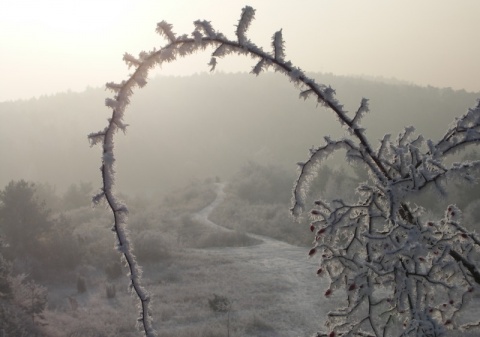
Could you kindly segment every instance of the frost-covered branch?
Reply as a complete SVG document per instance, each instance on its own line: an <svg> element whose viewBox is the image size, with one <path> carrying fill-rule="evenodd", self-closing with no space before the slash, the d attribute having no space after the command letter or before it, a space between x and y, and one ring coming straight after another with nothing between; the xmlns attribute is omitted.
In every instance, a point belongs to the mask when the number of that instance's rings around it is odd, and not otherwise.
<svg viewBox="0 0 480 337"><path fill-rule="evenodd" d="M408 127L394 140L387 134L381 141L378 150L372 152L364 147L363 131L360 125L360 116L368 111L365 100L361 105L348 127L352 137L339 140L326 139L326 144L311 152L309 159L300 165L300 173L293 191L293 214L299 216L305 207L310 184L327 156L341 149L346 151L346 161L362 163L370 172L370 182L361 184L357 190L358 203L348 205L342 200L317 200L310 212L311 222L310 229L314 234L314 245L309 254L319 257L318 276L326 275L330 280L330 286L325 295L329 296L335 291L343 290L348 305L344 308L330 313L327 326L331 333L353 335L370 324L369 332L376 336L385 335L386 331L398 330L395 334L402 336L442 336L447 328L457 325L456 320L475 287L480 285L480 270L475 256L480 253L478 236L461 225L461 212L455 205L449 205L443 218L435 221L425 221L422 216L423 208L411 205L408 199L431 185L441 193L446 193L441 185L448 179L461 178L469 182L476 182L475 174L480 167L480 160L449 163L448 156L469 145L478 145L480 138L480 103L458 119L438 142L424 139L421 135L416 136L414 127ZM362 306L372 312L367 316L360 316L356 313ZM306 98L312 93L308 90L300 92L301 98ZM392 317L403 322L403 326L393 323ZM380 307L372 303L384 303Z"/></svg>
<svg viewBox="0 0 480 337"><path fill-rule="evenodd" d="M334 292L344 292L345 306L331 313L326 322L327 333L318 336L441 336L455 321L457 316L474 289L473 284L480 284L480 272L472 253L478 253L479 243L478 237L461 226L459 221L460 211L453 205L448 208L443 218L427 221L422 218L424 210L409 203L409 198L429 186L433 186L443 193L442 182L453 177L461 177L474 182L473 172L480 167L480 161L446 164L448 155L480 141L480 103L458 119L438 142L416 137L414 127L407 128L393 141L389 135L384 136L377 150L372 147L360 122L369 109L367 99L363 98L356 112L351 117L337 99L333 88L318 83L286 59L282 29L273 34L270 51L265 51L246 36L256 11L248 6L243 9L232 40L216 30L208 20L196 20L192 34L176 35L171 24L163 21L157 24L157 32L166 39L165 45L147 52L142 52L136 57L127 53L122 57L133 73L121 83L107 83L106 87L114 93L113 97L106 99L105 104L112 109L112 114L105 129L89 135L91 145L102 144L102 189L93 199L96 204L105 199L113 213L117 247L129 268L132 289L140 301L140 316L138 320L145 335L149 337L156 336L150 313L150 295L142 286L141 269L136 260L127 231L127 207L114 194L115 176L114 137L118 130L125 132L128 126L124 121L125 111L136 88L141 88L147 84L149 71L153 68L200 51L212 49L208 65L214 71L220 59L232 54L250 56L256 60L251 73L258 75L269 69L283 73L300 91L300 99L313 98L334 113L347 135L338 141L325 138L325 145L312 149L309 158L299 165L300 173L294 187L292 213L299 217L305 209L310 185L327 157L340 150L345 151L347 162L366 166L371 178L357 188L357 202L349 203L342 200L317 200L310 213L314 244L308 255L318 259L317 276L329 278L330 284L324 295L329 298ZM452 300L462 298L461 303Z"/></svg>

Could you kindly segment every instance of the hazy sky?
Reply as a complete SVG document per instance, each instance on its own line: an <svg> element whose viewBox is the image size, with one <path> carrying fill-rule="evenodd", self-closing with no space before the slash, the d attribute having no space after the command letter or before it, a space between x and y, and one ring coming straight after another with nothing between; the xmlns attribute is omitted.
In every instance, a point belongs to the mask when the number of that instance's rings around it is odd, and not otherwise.
<svg viewBox="0 0 480 337"><path fill-rule="evenodd" d="M270 38L276 30L283 28L287 58L306 71L320 71L343 75L361 75L391 77L417 84L480 91L480 31L478 27L480 0L298 0L294 6L293 1L266 0L247 1L231 0L202 0L2 0L0 7L0 101L30 97L70 90L81 91L88 86L103 86L105 82L123 80L129 72L121 59L124 51L136 55L141 51L161 46L164 40L155 33L156 23L162 20L172 23L177 34L193 32L192 22L197 19L208 19L218 31L232 37L242 7L249 4L258 11L249 35L254 42L266 48L270 47ZM161 73L184 75L208 70L209 54L203 53L163 68ZM248 59L233 58L219 61L218 71L249 71L255 63Z"/></svg>

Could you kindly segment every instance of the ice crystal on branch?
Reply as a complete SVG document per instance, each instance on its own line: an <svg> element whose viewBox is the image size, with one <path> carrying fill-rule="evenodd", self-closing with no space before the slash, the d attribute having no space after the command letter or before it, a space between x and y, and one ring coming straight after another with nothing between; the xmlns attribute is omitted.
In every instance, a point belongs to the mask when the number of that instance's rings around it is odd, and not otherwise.
<svg viewBox="0 0 480 337"><path fill-rule="evenodd" d="M266 63L265 59L261 59L253 68L251 72L251 73L256 75L258 76L264 69L266 65Z"/></svg>
<svg viewBox="0 0 480 337"><path fill-rule="evenodd" d="M352 125L357 125L365 114L369 112L369 110L368 99L364 98L362 98L361 104L356 112L354 117L352 121Z"/></svg>
<svg viewBox="0 0 480 337"><path fill-rule="evenodd" d="M247 6L242 9L242 12L241 17L237 26L236 34L238 39L238 43L241 45L245 44L247 42L246 33L250 25L254 18L255 12L255 11L252 7L248 6Z"/></svg>
<svg viewBox="0 0 480 337"><path fill-rule="evenodd" d="M132 55L128 53L125 53L123 57L123 59L130 69L130 67L137 67L141 64L141 60L140 60L136 58Z"/></svg>
<svg viewBox="0 0 480 337"><path fill-rule="evenodd" d="M211 67L210 71L214 71L217 64L217 61L215 57L212 57L209 63L207 64Z"/></svg>
<svg viewBox="0 0 480 337"><path fill-rule="evenodd" d="M157 24L156 32L162 36L164 36L168 41L172 43L175 42L176 38L176 37L172 30L173 26L165 21L162 21Z"/></svg>
<svg viewBox="0 0 480 337"><path fill-rule="evenodd" d="M199 31L203 31L205 33L206 37L213 38L215 38L216 37L216 33L212 26L211 27L211 23L208 21L202 20L204 21L198 20L194 22L194 23L196 27Z"/></svg>
<svg viewBox="0 0 480 337"><path fill-rule="evenodd" d="M282 30L280 30L275 33L272 39L272 43L274 58L279 61L283 61L285 56L285 52L284 43L282 35Z"/></svg>
<svg viewBox="0 0 480 337"><path fill-rule="evenodd" d="M223 57L229 53L230 51L227 45L225 44L221 44L212 54L212 56L217 57Z"/></svg>

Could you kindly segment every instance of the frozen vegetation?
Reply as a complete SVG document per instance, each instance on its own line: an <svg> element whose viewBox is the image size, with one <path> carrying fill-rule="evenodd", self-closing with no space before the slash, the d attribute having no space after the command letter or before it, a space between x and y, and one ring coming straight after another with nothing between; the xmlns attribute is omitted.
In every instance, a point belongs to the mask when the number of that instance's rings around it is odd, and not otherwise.
<svg viewBox="0 0 480 337"><path fill-rule="evenodd" d="M248 40L247 32L256 12L250 7L243 8L233 40L216 31L208 21L195 21L193 34L176 36L171 25L162 20L156 29L166 40L164 47L134 56L125 53L124 60L134 71L126 81L106 85L115 94L105 102L112 112L105 128L88 136L92 145L101 145L101 186L93 198L96 205L108 205L111 212L88 206L88 196L94 191L90 182L73 185L60 194L49 184L34 184L19 179L10 181L0 193L0 227L2 238L0 269L0 324L8 336L135 336L139 329L148 336L449 336L474 334L480 323L476 313L480 280L478 257L480 240L477 236L479 192L476 183L480 163L475 145L480 141L480 102L472 103L462 116L456 106L446 113L424 114L410 121L408 113L385 113L368 121L371 103L360 97L349 113L331 86L305 73L286 59L282 30L275 32L268 52ZM303 103L322 116L307 119L308 126L281 134L281 152L298 153L296 139L314 135L314 145L306 158L295 158L299 169L297 179L285 165L285 157L272 156L271 148L261 147L257 153L260 164L227 147L234 160L242 159L240 167L225 183L219 177L197 180L175 191L134 197L113 188L126 174L117 163L118 148L130 144L114 142L116 132L128 130L124 117L135 89L145 87L151 67L212 47L210 65L213 71L219 59L233 53L254 57L253 75L259 75L273 69L278 83L283 75L294 84ZM242 114L250 109L273 110L272 118L265 121L268 132L276 125L296 127L277 118L276 106L255 102L240 112L241 118L230 117L234 124L246 119L249 132L256 127L262 111L255 111L255 118L247 119ZM129 159L140 180L156 153L157 144L146 141L144 132L139 139L145 144L136 149L142 160ZM164 165L173 166L180 158L196 169L201 161L188 154L200 152L193 142L186 141L191 153L178 153ZM413 96L423 91L451 103L451 97L469 96L466 92L415 88ZM327 114L332 114L340 132L325 138L315 124L329 124ZM417 124L403 129L389 128L378 135L369 130L376 129L383 117L401 125ZM459 115L442 133L434 124L454 115ZM228 160L222 156L211 164L212 171L221 170ZM209 100L202 97L208 111L215 109L215 91ZM412 100L395 92L397 108ZM213 143L218 146L231 135L224 131ZM151 116L145 119L156 135L155 119ZM195 126L218 121L200 119ZM146 185L152 185L156 175L146 178ZM209 130L225 131L215 125ZM223 108L233 108L231 100ZM153 112L161 115L163 106Z"/></svg>
<svg viewBox="0 0 480 337"><path fill-rule="evenodd" d="M288 214L290 190L259 195L257 189L268 190L267 186L281 185L283 180L291 181L291 174L278 167L249 163L240 169L229 182L215 183L216 179L194 182L184 188L173 191L159 201L139 197L126 199L131 206L130 223L137 256L144 268L145 283L156 299L153 303L154 320L159 323L159 336L227 336L227 314L212 311L208 303L215 295L227 297L232 303L229 328L231 336L310 336L322 326L322 319L340 298L337 293L328 299L323 296L329 286L327 279L316 276L316 261L307 257L310 242L307 220L302 224L294 223ZM91 188L86 184L74 184L63 195L38 184L32 187L39 203L45 202L51 210L42 233L48 240L38 247L31 246L25 258L11 256L14 245L2 248L2 252L16 267L7 278L18 295L21 288L24 297L3 297L2 328L16 334L57 337L90 336L136 336L134 304L118 256L112 248L112 234L108 227L109 214L101 208L92 209L88 204ZM328 196L348 193L351 184L360 181L354 174L327 167L315 183L316 188ZM38 314L31 318L29 283L41 291L34 297ZM36 208L25 200L16 199L16 203L39 219L41 215L34 213ZM467 207L466 217L474 224L480 221L476 207ZM468 191L473 206L480 200L474 187ZM451 193L463 195L463 189L452 186ZM16 182L10 186L22 190L24 183ZM16 276L18 272L28 273L27 279ZM26 229L39 222L23 223ZM8 289L2 286L2 295ZM21 261L29 259L29 265ZM479 303L475 296L473 303Z"/></svg>

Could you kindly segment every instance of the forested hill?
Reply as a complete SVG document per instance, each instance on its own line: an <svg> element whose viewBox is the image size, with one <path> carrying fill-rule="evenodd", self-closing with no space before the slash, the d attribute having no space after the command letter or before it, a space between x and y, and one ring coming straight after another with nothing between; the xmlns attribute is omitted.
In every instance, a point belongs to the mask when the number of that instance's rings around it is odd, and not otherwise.
<svg viewBox="0 0 480 337"><path fill-rule="evenodd" d="M226 178L248 161L280 165L295 170L295 163L305 159L309 148L323 143L323 136L341 137L343 131L333 115L311 99L306 101L299 99L298 92L284 76L274 73L263 74L257 77L243 74L203 74L186 77L161 77L153 79L146 87L135 94L126 114L126 123L130 124L127 136L118 135L117 169L119 190L128 193L164 193L176 185L193 179L217 176ZM82 93L63 93L31 100L0 103L0 155L2 162L0 186L4 186L8 181L22 179L49 183L61 190L75 182L90 181L99 187L100 148L89 148L87 134L103 129L110 112L104 105L104 99L111 94L102 88L90 89ZM480 94L397 83L386 84L379 81L336 76L328 74L313 74L318 81L336 88L337 96L349 111L355 111L362 97L370 98L371 113L363 120L370 139L378 139L385 133L397 134L404 126L412 125L427 137L439 137L451 121L474 105Z"/></svg>

